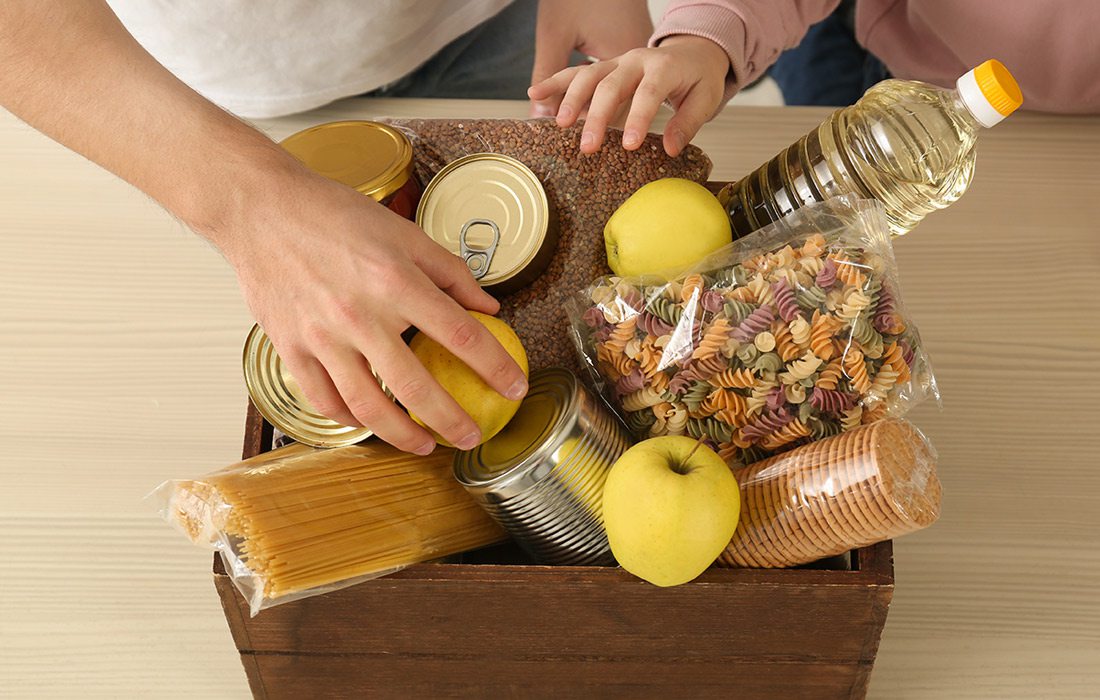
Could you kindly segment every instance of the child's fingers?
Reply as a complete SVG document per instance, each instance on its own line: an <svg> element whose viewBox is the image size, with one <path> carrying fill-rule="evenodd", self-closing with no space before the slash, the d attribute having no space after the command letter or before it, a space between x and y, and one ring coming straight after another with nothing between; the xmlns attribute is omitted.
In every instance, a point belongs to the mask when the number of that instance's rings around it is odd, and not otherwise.
<svg viewBox="0 0 1100 700"><path fill-rule="evenodd" d="M655 77L651 74L646 74L639 84L632 100L630 110L624 126L623 143L624 149L633 150L639 147L661 105L671 92L671 86L666 84L660 77Z"/></svg>
<svg viewBox="0 0 1100 700"><path fill-rule="evenodd" d="M551 117L557 114L561 100L572 79L582 67L578 66L561 70L548 78L532 85L527 91L531 102L530 116L538 118L543 117Z"/></svg>
<svg viewBox="0 0 1100 700"><path fill-rule="evenodd" d="M631 67L621 64L618 68L601 80L595 90L590 103L581 140L581 152L592 153L598 150L605 139L607 125L617 114L621 106L629 100L642 77L641 67Z"/></svg>
<svg viewBox="0 0 1100 700"><path fill-rule="evenodd" d="M557 124L562 127L568 127L575 123L581 113L587 106L597 86L603 79L607 75L615 69L615 64L611 62L601 62L584 67L576 73L566 91L557 113Z"/></svg>
<svg viewBox="0 0 1100 700"><path fill-rule="evenodd" d="M558 95L543 99L531 99L529 113L532 118L541 118L554 117L558 112L561 96Z"/></svg>
<svg viewBox="0 0 1100 700"><path fill-rule="evenodd" d="M532 84L528 89L527 94L533 100L543 100L556 95L563 95L577 73L587 66L574 66L559 71L544 80Z"/></svg>
<svg viewBox="0 0 1100 700"><path fill-rule="evenodd" d="M552 117L557 113L558 105L558 100L548 99L550 100L531 101L529 111L530 118L543 118Z"/></svg>
<svg viewBox="0 0 1100 700"><path fill-rule="evenodd" d="M711 116L715 110L720 97L712 94L706 89L697 84L691 89L677 107L675 113L666 126L663 139L664 148L669 155L673 157L677 156L690 141Z"/></svg>

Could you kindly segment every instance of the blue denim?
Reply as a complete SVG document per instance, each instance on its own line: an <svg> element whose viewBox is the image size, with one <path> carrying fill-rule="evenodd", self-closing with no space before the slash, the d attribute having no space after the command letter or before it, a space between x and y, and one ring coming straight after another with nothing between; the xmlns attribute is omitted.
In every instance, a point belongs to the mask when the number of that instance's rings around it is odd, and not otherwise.
<svg viewBox="0 0 1100 700"><path fill-rule="evenodd" d="M855 38L847 6L843 5L836 12L810 28L800 44L795 48L784 51L768 73L777 83L787 105L847 106L855 102L872 85L891 76L882 62L859 45Z"/></svg>

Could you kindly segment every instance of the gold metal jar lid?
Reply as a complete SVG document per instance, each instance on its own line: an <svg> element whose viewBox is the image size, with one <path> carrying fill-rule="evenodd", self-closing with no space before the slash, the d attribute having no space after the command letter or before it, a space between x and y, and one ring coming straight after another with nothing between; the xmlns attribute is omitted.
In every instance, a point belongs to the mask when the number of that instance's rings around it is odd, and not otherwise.
<svg viewBox="0 0 1100 700"><path fill-rule="evenodd" d="M439 171L425 189L416 213L416 221L429 236L453 253L462 257L482 286L500 293L510 293L528 284L546 268L557 244L556 223L545 190L535 174L523 163L511 157L494 153L480 153L466 156L452 162Z"/></svg>
<svg viewBox="0 0 1100 700"><path fill-rule="evenodd" d="M376 122L355 120L326 123L297 132L282 141L281 146L314 172L353 188L361 193L379 201L398 191L412 175L413 163L413 148L407 137L395 128Z"/></svg>
<svg viewBox="0 0 1100 700"><path fill-rule="evenodd" d="M312 407L276 352L270 340L259 325L255 325L247 337L243 352L243 366L245 382L252 401L262 416L275 427L298 442L316 447L339 447L357 443L373 435L369 428L345 426L325 417Z"/></svg>

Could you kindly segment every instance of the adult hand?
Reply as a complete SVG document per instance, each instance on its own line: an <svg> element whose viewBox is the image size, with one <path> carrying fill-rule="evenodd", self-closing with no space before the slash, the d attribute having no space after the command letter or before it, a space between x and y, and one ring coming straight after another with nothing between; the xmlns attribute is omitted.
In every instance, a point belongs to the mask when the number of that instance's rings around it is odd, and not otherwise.
<svg viewBox="0 0 1100 700"><path fill-rule="evenodd" d="M632 49L645 46L653 30L646 0L602 0L597 5L588 0L539 0L532 85L539 83L569 66L570 57L574 50L600 60L618 56ZM552 116L558 111L558 101L549 97L545 100L533 100L531 107L531 117Z"/></svg>
<svg viewBox="0 0 1100 700"><path fill-rule="evenodd" d="M622 106L630 105L623 132L623 146L628 150L638 149L661 104L667 99L676 111L664 130L663 146L670 156L677 156L707 120L713 117L722 105L726 78L730 68L728 56L719 45L707 39L688 35L677 35L665 39L659 47L634 49L617 58L590 65L568 68L531 87L528 92L531 99L541 104L558 103L557 122L562 127L573 125L586 110L587 114L581 139L581 152L592 153L599 149L605 138L607 126Z"/></svg>
<svg viewBox="0 0 1100 700"><path fill-rule="evenodd" d="M372 368L400 402L455 446L468 450L481 440L476 424L431 376L401 339L402 332L413 325L446 347L478 373L494 389L514 400L526 394L527 384L521 369L487 330L465 309L494 314L500 305L480 288L461 259L432 241L420 228L353 190L303 171L267 200L248 207L233 236L221 236L223 252L236 269L241 288L252 311L311 403L323 414L346 425L366 425L381 438L403 450L425 455L435 447L432 437L385 396L372 374Z"/></svg>
<svg viewBox="0 0 1100 700"><path fill-rule="evenodd" d="M494 313L499 305L479 288L462 261L431 241L419 228L353 190L313 174L264 135L220 109L179 81L132 38L104 0L41 3L37 0L3 0L0 13L0 104L38 129L132 183L221 250L234 267L248 303L311 402L324 414L349 425L364 424L400 449L427 454L434 446L431 436L386 398L370 372L373 367L402 403L454 445L471 448L481 438L475 424L417 361L399 335L412 324L443 344L505 396L519 399L527 390L522 371L499 344L465 309Z"/></svg>

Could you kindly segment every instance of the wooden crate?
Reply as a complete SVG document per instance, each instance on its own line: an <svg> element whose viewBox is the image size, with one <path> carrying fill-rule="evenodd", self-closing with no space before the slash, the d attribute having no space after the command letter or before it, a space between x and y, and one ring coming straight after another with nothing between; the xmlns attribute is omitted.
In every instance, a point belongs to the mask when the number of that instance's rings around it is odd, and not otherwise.
<svg viewBox="0 0 1100 700"><path fill-rule="evenodd" d="M712 569L691 583L669 589L656 588L617 568L478 563L416 565L389 576L325 595L276 606L250 619L247 605L215 557L214 581L255 698L436 698L440 697L529 698L859 698L865 695L894 586L891 542L884 542L810 568L783 570ZM249 404L243 456L247 458L271 449L272 429ZM510 561L507 549L483 554L482 560Z"/></svg>

